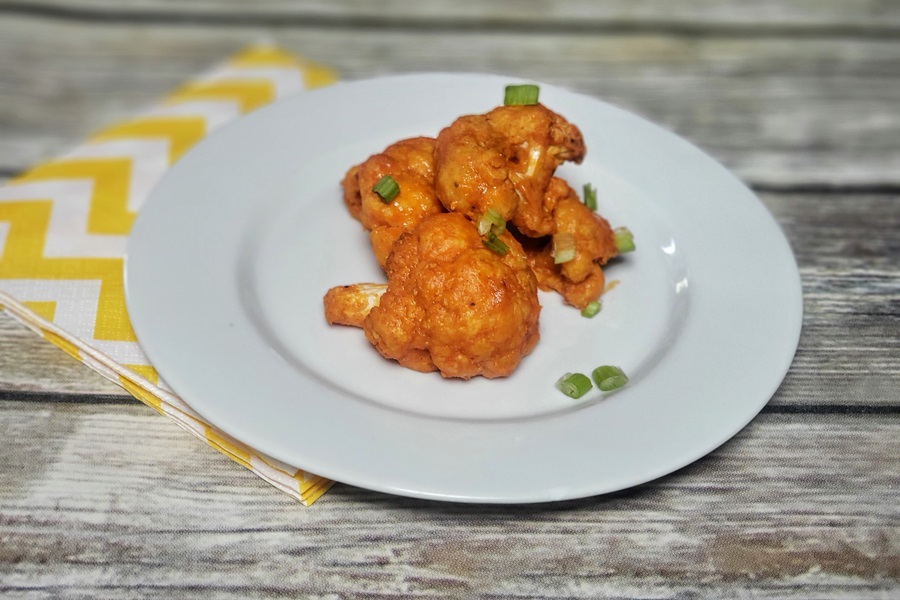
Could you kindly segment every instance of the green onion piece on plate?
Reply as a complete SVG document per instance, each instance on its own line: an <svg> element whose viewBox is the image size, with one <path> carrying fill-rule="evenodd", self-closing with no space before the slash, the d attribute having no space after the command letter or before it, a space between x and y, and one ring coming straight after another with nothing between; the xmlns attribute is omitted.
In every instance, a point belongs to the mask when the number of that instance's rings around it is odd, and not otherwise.
<svg viewBox="0 0 900 600"><path fill-rule="evenodd" d="M505 90L504 105L508 106L513 105L533 105L538 103L539 91L539 86L530 84L512 85L506 86Z"/></svg>
<svg viewBox="0 0 900 600"><path fill-rule="evenodd" d="M506 223L499 212L492 208L488 208L480 220L478 226L479 234L483 236L488 234L489 232L493 232L495 236L503 233L506 229Z"/></svg>
<svg viewBox="0 0 900 600"><path fill-rule="evenodd" d="M501 256L505 255L509 251L509 246L499 239L495 233L492 230L482 241L485 246L496 253Z"/></svg>
<svg viewBox="0 0 900 600"><path fill-rule="evenodd" d="M576 250L575 243L575 239L573 234L565 232L557 233L552 236L552 244L551 255L553 256L555 265L568 262L574 259Z"/></svg>
<svg viewBox="0 0 900 600"><path fill-rule="evenodd" d="M399 194L400 190L399 186L395 180L389 175L385 175L378 180L371 190L379 196L383 203L388 203L394 199Z"/></svg>
<svg viewBox="0 0 900 600"><path fill-rule="evenodd" d="M595 315L599 313L602 307L601 301L598 300L590 302L583 310L582 308L581 314L583 317L590 318L594 317Z"/></svg>
<svg viewBox="0 0 900 600"><path fill-rule="evenodd" d="M619 253L627 253L635 250L636 248L633 235L626 227L619 227L614 230L614 243Z"/></svg>
<svg viewBox="0 0 900 600"><path fill-rule="evenodd" d="M615 390L625 385L629 380L620 367L605 365L596 368L592 373L592 378L600 390L606 392Z"/></svg>
<svg viewBox="0 0 900 600"><path fill-rule="evenodd" d="M574 399L578 399L591 389L592 385L590 380L586 375L579 373L567 373L556 382L556 387L567 396Z"/></svg>
<svg viewBox="0 0 900 600"><path fill-rule="evenodd" d="M583 191L584 203L589 209L596 212L597 208L597 199L596 190L590 183L586 183L583 187Z"/></svg>

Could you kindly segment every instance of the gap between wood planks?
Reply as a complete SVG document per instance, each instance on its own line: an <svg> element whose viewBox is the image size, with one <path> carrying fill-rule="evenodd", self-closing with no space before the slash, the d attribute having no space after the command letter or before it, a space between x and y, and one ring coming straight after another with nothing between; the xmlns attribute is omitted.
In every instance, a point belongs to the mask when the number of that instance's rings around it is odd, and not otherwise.
<svg viewBox="0 0 900 600"><path fill-rule="evenodd" d="M414 15L403 16L260 13L228 13L200 10L101 9L88 7L76 7L34 2L11 1L0 3L0 14L11 14L80 22L146 25L213 25L239 27L256 27L261 26L282 28L299 27L323 29L441 32L483 32L585 34L660 34L683 37L807 38L812 39L851 38L897 40L900 35L900 25L839 23L825 24L713 22L699 23L662 19L637 22L624 19L592 20L588 18L566 18L550 21L510 19L501 17L476 17L470 18L451 16L422 17Z"/></svg>

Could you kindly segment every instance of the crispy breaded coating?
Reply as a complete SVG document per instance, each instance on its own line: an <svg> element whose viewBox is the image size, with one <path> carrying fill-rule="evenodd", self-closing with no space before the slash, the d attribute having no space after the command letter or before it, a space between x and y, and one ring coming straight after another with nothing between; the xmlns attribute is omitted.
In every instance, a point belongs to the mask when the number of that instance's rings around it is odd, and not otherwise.
<svg viewBox="0 0 900 600"><path fill-rule="evenodd" d="M514 154L509 140L492 126L486 115L467 115L459 118L439 133L435 146L436 190L438 197L447 210L462 214L475 222L490 208L496 210L504 220L509 220L517 210L519 199L516 189L510 178L510 158Z"/></svg>
<svg viewBox="0 0 900 600"><path fill-rule="evenodd" d="M443 377L468 379L477 375L493 378L510 375L538 341L540 307L537 295L537 284L521 246L508 232L499 237L510 248L503 257L485 246L474 225L457 213L445 213L426 218L411 232L402 235L395 245L386 265L388 280L387 289L361 323L366 336L382 355L414 370L425 372L438 370ZM328 291L332 298L359 292L349 285ZM362 306L365 298L339 300L336 305Z"/></svg>
<svg viewBox="0 0 900 600"><path fill-rule="evenodd" d="M347 171L341 183L344 203L353 218L357 220L361 220L362 200L359 184L359 171L360 165L355 165Z"/></svg>
<svg viewBox="0 0 900 600"><path fill-rule="evenodd" d="M463 116L439 133L435 148L435 184L437 195L447 210L461 213L476 222L491 207L505 220L510 221L525 235L536 238L553 232L552 214L544 204L547 189L556 168L564 161L582 162L585 154L584 140L578 128L541 104L525 106L500 106L483 115Z"/></svg>
<svg viewBox="0 0 900 600"><path fill-rule="evenodd" d="M561 183L568 191L563 197L560 193L554 201L553 217L555 234L569 234L575 239L575 258L560 264L555 264L552 252L552 238L548 238L538 245L530 244L526 247L526 253L541 289L558 291L567 303L580 308L599 298L603 291L605 282L601 267L618 254L612 229L607 221L582 203L575 192L562 180L554 178L554 188Z"/></svg>
<svg viewBox="0 0 900 600"><path fill-rule="evenodd" d="M554 219L556 226L556 233L571 233L575 240L575 257L561 265L562 275L571 282L578 283L589 276L592 264L604 265L618 253L615 243L613 230L606 220L583 204L573 190L570 196L560 199L554 213Z"/></svg>
<svg viewBox="0 0 900 600"><path fill-rule="evenodd" d="M344 201L351 215L362 223L363 227L369 232L374 254L383 268L393 244L402 233L410 230L426 216L444 211L443 206L436 198L434 186L434 138L418 137L399 141L387 147L384 151L349 169L342 183ZM385 175L390 175L397 183L400 189L399 194L389 202L384 202L371 188Z"/></svg>
<svg viewBox="0 0 900 600"><path fill-rule="evenodd" d="M555 291L561 295L566 303L580 309L584 308L591 302L598 299L602 295L605 285L605 277L600 265L592 263L588 277L577 283L570 281L563 276L559 265L554 263L554 257L552 256L550 244L547 243L537 248L527 250L530 265L541 289L547 291Z"/></svg>

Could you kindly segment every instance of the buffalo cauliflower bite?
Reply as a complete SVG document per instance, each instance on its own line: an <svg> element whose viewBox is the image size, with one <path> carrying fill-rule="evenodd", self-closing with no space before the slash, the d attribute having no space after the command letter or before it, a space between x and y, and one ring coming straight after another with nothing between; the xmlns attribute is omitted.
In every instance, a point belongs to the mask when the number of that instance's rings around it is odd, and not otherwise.
<svg viewBox="0 0 900 600"><path fill-rule="evenodd" d="M585 152L584 140L578 128L541 104L522 106L500 106L485 114L463 116L439 133L435 147L435 185L438 198L448 210L461 213L475 222L490 209L496 210L505 221L511 221L525 236L536 237L552 233L552 214L544 205L545 194L555 170L564 161L582 162Z"/></svg>
<svg viewBox="0 0 900 600"><path fill-rule="evenodd" d="M552 237L545 238L540 243L526 243L526 253L541 289L558 291L569 304L581 309L598 298L604 290L605 280L601 267L618 254L612 229L607 221L582 203L575 192L561 179L555 178L551 189L556 195L553 202L554 235L569 235L574 242L574 255L572 259L559 264L554 262Z"/></svg>
<svg viewBox="0 0 900 600"><path fill-rule="evenodd" d="M351 215L358 220L369 233L374 255L383 268L393 244L403 232L411 230L420 221L427 216L445 210L436 198L434 186L434 138L418 137L399 141L387 147L384 151L349 169L342 183L344 201ZM384 175L390 175L398 184L401 192L389 202L383 202L380 196L371 189Z"/></svg>
<svg viewBox="0 0 900 600"><path fill-rule="evenodd" d="M358 324L360 309L373 305L361 322L365 335L382 355L414 370L425 372L439 370L442 376L466 379L479 375L489 378L509 376L540 339L538 324L540 311L536 281L520 244L507 232L498 236L510 249L502 256L486 248L474 225L458 213L446 213L427 217L413 231L403 234L396 243L386 263L388 282L383 293L375 288L361 289L355 286L340 286L329 291L325 299L328 321Z"/></svg>

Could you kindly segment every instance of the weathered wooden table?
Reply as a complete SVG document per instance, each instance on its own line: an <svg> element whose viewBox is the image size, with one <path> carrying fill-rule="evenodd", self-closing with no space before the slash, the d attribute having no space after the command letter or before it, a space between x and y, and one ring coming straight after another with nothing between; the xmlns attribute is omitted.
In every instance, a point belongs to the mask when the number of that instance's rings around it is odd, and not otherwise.
<svg viewBox="0 0 900 600"><path fill-rule="evenodd" d="M338 484L311 508L304 508L200 443L0 313L0 597L205 597L358 596L899 598L900 594L900 3L869 0L724 1L482 2L478 0L302 3L176 0L45 0L38 2L0 2L0 178L76 144L86 133L152 103L158 96L246 43L265 38L338 69L344 78L426 70L502 72L560 84L636 111L698 143L752 186L783 227L796 253L805 292L805 317L799 351L784 383L758 418L731 441L702 460L661 480L610 496L538 506L451 505L388 496Z"/></svg>

